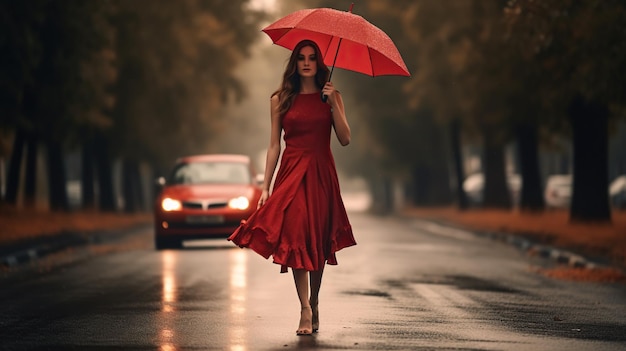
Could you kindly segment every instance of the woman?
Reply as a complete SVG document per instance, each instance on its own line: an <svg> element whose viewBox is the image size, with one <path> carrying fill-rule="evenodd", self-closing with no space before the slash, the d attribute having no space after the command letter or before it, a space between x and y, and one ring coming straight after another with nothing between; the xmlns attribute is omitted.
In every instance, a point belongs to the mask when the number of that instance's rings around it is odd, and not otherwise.
<svg viewBox="0 0 626 351"><path fill-rule="evenodd" d="M291 267L301 308L300 322L296 334L301 335L310 335L319 329L318 298L325 264L337 265L335 253L343 248L356 244L341 197L334 160L330 148L331 128L342 145L348 145L350 141L350 129L347 121L341 96L332 83L327 82L329 71L324 64L319 48L313 41L304 40L294 48L284 73L281 86L271 97L271 136L266 158L265 177L262 194L255 213L228 238L241 247L249 247L266 258L273 257L274 263L281 265L281 274ZM269 190L280 152L280 137L283 130L285 147L271 196ZM322 101L321 94L328 96L326 102Z"/></svg>

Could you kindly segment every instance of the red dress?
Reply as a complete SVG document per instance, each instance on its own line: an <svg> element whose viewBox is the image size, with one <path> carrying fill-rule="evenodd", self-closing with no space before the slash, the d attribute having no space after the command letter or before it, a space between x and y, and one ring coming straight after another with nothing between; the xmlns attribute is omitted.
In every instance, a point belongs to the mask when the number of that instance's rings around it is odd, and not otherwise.
<svg viewBox="0 0 626 351"><path fill-rule="evenodd" d="M234 242L237 246L250 248L265 258L273 257L273 262L281 265L281 273L287 272L287 267L316 271L323 267L325 262L332 265L338 264L335 253L343 248L356 244L341 196L334 160L330 148L332 121L330 105L321 101L320 92L311 94L299 94L282 120L285 145L272 193L264 205L239 226L228 239Z"/></svg>

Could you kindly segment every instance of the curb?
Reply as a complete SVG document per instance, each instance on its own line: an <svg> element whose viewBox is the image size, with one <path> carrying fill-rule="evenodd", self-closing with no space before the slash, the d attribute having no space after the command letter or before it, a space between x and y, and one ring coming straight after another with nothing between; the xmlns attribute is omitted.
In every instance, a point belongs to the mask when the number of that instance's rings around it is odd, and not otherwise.
<svg viewBox="0 0 626 351"><path fill-rule="evenodd" d="M0 246L0 267L12 268L25 263L31 262L49 255L63 250L69 248L111 242L134 234L139 230L143 230L149 224L139 224L127 228L115 230L99 230L91 232L61 232L57 234L44 237L26 240L4 246Z"/></svg>
<svg viewBox="0 0 626 351"><path fill-rule="evenodd" d="M511 234L490 232L477 232L477 235L489 238L495 241L498 241L506 243L516 247L522 251L547 259L549 259L561 264L574 268L592 269L599 268L601 265L586 258L578 254L562 249L536 243L530 240L522 238Z"/></svg>
<svg viewBox="0 0 626 351"><path fill-rule="evenodd" d="M403 216L403 218L410 220L412 224L416 226L420 229L437 235L454 236L468 236L468 235L491 239L491 240L505 243L515 247L524 252L543 258L552 260L558 263L566 265L573 268L593 269L605 266L580 255L563 249L536 243L528 239L511 234L499 232L485 232L468 230L451 223L442 221Z"/></svg>

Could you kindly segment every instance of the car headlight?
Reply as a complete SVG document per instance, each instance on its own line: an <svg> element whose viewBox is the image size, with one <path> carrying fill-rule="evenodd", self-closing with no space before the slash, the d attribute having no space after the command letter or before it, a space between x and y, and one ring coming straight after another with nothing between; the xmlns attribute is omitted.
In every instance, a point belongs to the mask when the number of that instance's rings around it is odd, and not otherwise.
<svg viewBox="0 0 626 351"><path fill-rule="evenodd" d="M234 198L230 200L229 199L228 206L233 209L246 210L249 206L249 200L244 196L239 196L241 197Z"/></svg>
<svg viewBox="0 0 626 351"><path fill-rule="evenodd" d="M177 211L182 209L182 205L180 201L174 199L168 198L166 198L162 200L161 206L164 211Z"/></svg>

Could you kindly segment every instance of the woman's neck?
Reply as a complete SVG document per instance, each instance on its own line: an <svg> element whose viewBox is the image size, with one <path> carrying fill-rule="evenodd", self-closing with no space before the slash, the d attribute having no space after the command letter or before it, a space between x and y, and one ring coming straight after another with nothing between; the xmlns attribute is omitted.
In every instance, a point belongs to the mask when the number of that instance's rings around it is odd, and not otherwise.
<svg viewBox="0 0 626 351"><path fill-rule="evenodd" d="M301 80L300 93L302 93L306 94L318 92L319 90L317 86L313 77L308 77Z"/></svg>

